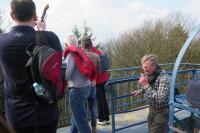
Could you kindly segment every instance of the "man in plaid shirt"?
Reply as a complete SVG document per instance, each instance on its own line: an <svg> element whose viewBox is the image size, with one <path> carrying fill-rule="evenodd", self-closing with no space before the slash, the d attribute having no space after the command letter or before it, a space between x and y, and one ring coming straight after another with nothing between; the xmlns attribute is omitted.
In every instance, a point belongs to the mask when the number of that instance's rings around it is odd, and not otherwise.
<svg viewBox="0 0 200 133"><path fill-rule="evenodd" d="M141 60L142 67L144 71L139 80L139 84L140 83L142 87L142 91L134 91L133 94L135 96L141 93L141 92L145 92L149 105L148 124L148 133L167 133L168 131L168 127L167 122L168 124L169 110L169 99L170 79L169 75L162 70L161 69L158 64L157 57L157 56L153 54L149 54L144 56Z"/></svg>

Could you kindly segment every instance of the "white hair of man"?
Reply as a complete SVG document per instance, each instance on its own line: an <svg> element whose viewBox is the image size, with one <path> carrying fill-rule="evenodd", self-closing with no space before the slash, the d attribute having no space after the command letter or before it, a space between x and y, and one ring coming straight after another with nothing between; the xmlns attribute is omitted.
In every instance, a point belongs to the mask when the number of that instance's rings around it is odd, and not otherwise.
<svg viewBox="0 0 200 133"><path fill-rule="evenodd" d="M151 65L158 65L158 63L157 56L154 54L148 54L144 56L143 56L141 60L141 64L146 63L144 62L149 61L153 64Z"/></svg>
<svg viewBox="0 0 200 133"><path fill-rule="evenodd" d="M64 45L73 45L78 46L78 40L76 36L77 35L71 34L67 36L65 42L66 44Z"/></svg>

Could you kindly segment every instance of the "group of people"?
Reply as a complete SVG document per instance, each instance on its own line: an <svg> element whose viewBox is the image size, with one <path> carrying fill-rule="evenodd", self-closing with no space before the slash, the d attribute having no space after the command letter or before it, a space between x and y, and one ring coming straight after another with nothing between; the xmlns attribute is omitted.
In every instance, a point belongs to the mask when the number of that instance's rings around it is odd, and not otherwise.
<svg viewBox="0 0 200 133"><path fill-rule="evenodd" d="M56 102L49 104L37 97L32 87L33 82L30 75L30 71L26 69L25 65L29 57L28 56L25 51L28 44L35 41L36 32L35 27L40 31L44 33L48 41L48 45L52 48L60 52L62 52L65 59L63 63L66 65L65 78L68 82L70 109L71 107L72 115L71 127L68 133L96 133L96 124L106 125L105 124L110 124L108 104L106 99L106 95L104 87L108 79L108 72L101 69L101 63L100 59L101 51L93 47L92 41L90 36L83 36L80 41L81 48L78 44L78 38L72 34L66 37L64 53L63 51L58 36L54 33L49 31L45 31L46 27L46 23L42 21L38 20L35 3L31 0L11 0L10 7L11 7L11 11L10 15L15 23L10 32L0 35L0 63L4 79L3 93L5 98L5 118L0 118L0 120L5 119L8 125L4 122L2 122L5 127L10 127L10 132L23 133L56 133L59 112L58 109L58 103ZM164 72L160 68L157 61L156 55L152 54L144 56L141 61L142 67L144 71L139 80L142 87L142 91L134 91L132 95L139 95L140 92L145 92L149 102L148 129L148 133L159 133L167 132L168 128L167 124L168 120L168 113L169 109L168 105L169 97L169 76ZM91 116L91 126L88 122L86 103L88 103ZM97 116L96 105L98 109L98 118Z"/></svg>
<svg viewBox="0 0 200 133"><path fill-rule="evenodd" d="M80 132L81 133L96 133L96 124L105 124L109 122L109 113L108 106L105 93L104 86L108 79L108 71L102 72L101 65L100 57L101 51L100 51L93 47L91 37L87 36L83 36L81 39L81 47L78 46L78 40L76 36L72 34L66 37L65 46L65 50L63 54L65 59L64 63L66 64L66 73L65 78L68 82L69 94L69 101L72 112L72 116L71 127L69 132L72 133ZM86 105L88 101L88 103L91 116L91 129L88 123ZM99 116L98 117L98 121L96 121L97 116L96 115L96 105L98 109Z"/></svg>
<svg viewBox="0 0 200 133"><path fill-rule="evenodd" d="M102 54L100 50L96 49L93 45L91 36L83 36L80 40L80 47L78 44L79 41L75 35L71 34L66 37L64 50L63 51L58 36L54 33L49 31L45 31L46 27L46 23L42 21L38 20L35 4L32 0L10 0L11 11L10 15L15 23L10 32L0 35L0 63L4 79L4 92L3 92L5 99L5 118L9 126L14 129L16 133L56 133L59 112L58 109L58 103L56 102L49 104L35 96L35 93L32 87L33 83L29 71L26 69L25 65L29 57L28 56L25 51L28 44L35 41L36 31L34 28L37 27L39 31L43 31L48 41L48 45L52 48L63 53L64 61L63 63L66 65L65 78L68 82L69 96L69 101L72 114L71 128L70 128L69 133L97 133L96 126L98 124L104 125L110 123L109 114L109 110L104 86L108 79L108 71L102 71L100 55ZM165 72L159 67L156 55L152 54L149 54L144 56L141 60L142 67L144 71L139 80L142 90L133 92L134 97L144 92L149 103L148 128L148 133L164 133L168 132L169 102L169 85L170 79L167 73ZM88 123L87 110L86 104L88 103L91 117L91 124ZM96 106L98 110L98 118L97 115Z"/></svg>
<svg viewBox="0 0 200 133"><path fill-rule="evenodd" d="M59 113L58 108L58 100L50 104L39 97L37 97L33 88L33 80L30 75L31 75L30 70L25 67L26 64L29 57L26 52L27 45L36 41L36 31L42 32L48 41L47 45L57 51L62 53L65 59L63 63L66 65L65 76L64 76L68 83L70 108L72 112L72 117L71 126L69 133L96 133L96 124L106 125L110 123L109 115L109 111L104 86L108 79L108 71L101 71L101 66L100 57L101 51L93 47L91 37L87 36L83 36L81 39L81 47L78 46L78 40L76 36L72 34L66 37L65 46L66 46L64 50L62 48L58 37L54 32L46 31L46 23L43 21L38 19L35 3L31 0L11 0L10 4L11 10L10 14L15 24L12 28L10 32L0 35L0 64L3 75L3 93L5 100L4 104L5 108L5 118L2 118L7 121L2 123L3 125L7 123L6 127L10 127L10 132L23 133L56 133ZM87 111L86 105L88 101L89 108L91 112L91 125L88 124ZM98 118L97 115L96 105L98 109Z"/></svg>

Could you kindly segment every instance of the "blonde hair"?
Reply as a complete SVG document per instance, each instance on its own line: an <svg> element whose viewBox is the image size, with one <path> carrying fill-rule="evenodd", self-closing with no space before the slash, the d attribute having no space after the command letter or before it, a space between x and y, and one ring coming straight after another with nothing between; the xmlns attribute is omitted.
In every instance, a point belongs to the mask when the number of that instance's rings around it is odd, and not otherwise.
<svg viewBox="0 0 200 133"><path fill-rule="evenodd" d="M141 64L146 63L144 62L149 61L153 64L151 65L157 65L158 63L157 56L154 54L146 54L148 55L144 55L141 60Z"/></svg>

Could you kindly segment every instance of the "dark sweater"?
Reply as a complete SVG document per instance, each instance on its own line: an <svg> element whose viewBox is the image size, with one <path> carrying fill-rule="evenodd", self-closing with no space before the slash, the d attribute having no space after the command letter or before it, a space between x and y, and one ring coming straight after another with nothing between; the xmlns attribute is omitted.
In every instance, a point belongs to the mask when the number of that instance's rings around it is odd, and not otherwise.
<svg viewBox="0 0 200 133"><path fill-rule="evenodd" d="M37 124L41 125L53 122L58 117L57 104L48 104L41 100L37 98L32 87L33 82L32 81L29 73L25 66L28 59L29 58L25 51L28 44L35 41L35 36L36 32L32 27L26 26L16 26L8 33L0 35L0 64L2 68L4 77L4 90L5 100L6 116L9 122L15 127L29 127L34 126ZM54 33L50 32L46 32L48 42L51 47L59 51L63 51L62 50L59 39Z"/></svg>

